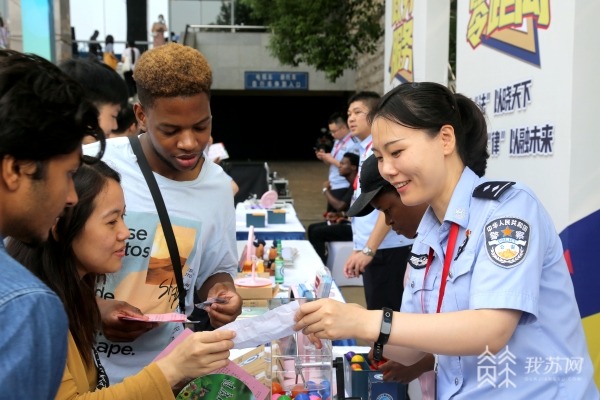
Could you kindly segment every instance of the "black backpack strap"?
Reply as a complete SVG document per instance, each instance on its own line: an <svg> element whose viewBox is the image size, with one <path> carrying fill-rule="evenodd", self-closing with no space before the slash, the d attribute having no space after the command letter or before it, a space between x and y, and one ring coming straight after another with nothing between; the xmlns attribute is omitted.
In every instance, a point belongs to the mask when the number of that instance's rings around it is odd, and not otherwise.
<svg viewBox="0 0 600 400"><path fill-rule="evenodd" d="M158 213L169 251L178 289L180 313L185 314L185 303L186 291L183 285L182 268L181 261L175 237L163 198L155 178L141 147L141 143L137 135L130 135L129 138L133 151L137 158L138 163L147 183L153 198Z"/></svg>

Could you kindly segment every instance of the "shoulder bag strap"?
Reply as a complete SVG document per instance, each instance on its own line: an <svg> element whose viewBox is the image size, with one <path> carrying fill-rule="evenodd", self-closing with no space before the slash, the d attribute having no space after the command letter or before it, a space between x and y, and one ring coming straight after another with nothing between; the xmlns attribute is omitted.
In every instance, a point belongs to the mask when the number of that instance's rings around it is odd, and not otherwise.
<svg viewBox="0 0 600 400"><path fill-rule="evenodd" d="M179 297L179 306L181 313L185 314L185 303L186 291L183 285L182 268L180 256L172 227L160 190L152 171L143 152L140 141L137 135L130 135L129 138L133 151L137 158L138 163L148 185L157 209L169 251L177 284Z"/></svg>

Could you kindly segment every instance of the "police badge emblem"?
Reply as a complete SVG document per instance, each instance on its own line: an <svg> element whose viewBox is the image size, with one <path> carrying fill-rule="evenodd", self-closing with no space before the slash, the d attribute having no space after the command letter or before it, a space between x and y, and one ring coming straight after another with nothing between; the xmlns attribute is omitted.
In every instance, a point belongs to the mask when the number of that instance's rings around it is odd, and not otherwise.
<svg viewBox="0 0 600 400"><path fill-rule="evenodd" d="M411 253L408 260L409 265L415 269L421 269L426 267L428 256L427 254L418 255L413 253Z"/></svg>
<svg viewBox="0 0 600 400"><path fill-rule="evenodd" d="M499 218L490 222L486 225L484 230L486 247L486 251L491 260L497 265L504 268L514 268L525 256L528 248L529 236L529 224L520 219L512 218Z"/></svg>

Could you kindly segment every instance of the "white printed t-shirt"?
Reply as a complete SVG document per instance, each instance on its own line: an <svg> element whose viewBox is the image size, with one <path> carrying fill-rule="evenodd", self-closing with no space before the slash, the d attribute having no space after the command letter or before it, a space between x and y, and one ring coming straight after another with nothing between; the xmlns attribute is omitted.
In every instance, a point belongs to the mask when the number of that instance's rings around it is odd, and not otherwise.
<svg viewBox="0 0 600 400"><path fill-rule="evenodd" d="M96 296L126 301L146 313L164 313L178 311L178 292L169 253L154 202L127 137L108 139L103 160L120 173L125 196L126 208L125 221L130 231L122 269L99 280L96 290ZM206 159L198 177L192 181L177 182L154 173L168 212L182 261L184 286L187 290L186 303L186 314L190 314L193 309L193 292L190 287L199 288L208 278L216 273L228 273L233 276L237 273L237 253L235 229L235 211L230 179L221 167ZM111 342L100 333L97 337L97 349L112 385L138 372L155 358L183 329L182 323L161 323L159 327L152 330L132 342ZM84 146L84 154L97 154L98 143Z"/></svg>

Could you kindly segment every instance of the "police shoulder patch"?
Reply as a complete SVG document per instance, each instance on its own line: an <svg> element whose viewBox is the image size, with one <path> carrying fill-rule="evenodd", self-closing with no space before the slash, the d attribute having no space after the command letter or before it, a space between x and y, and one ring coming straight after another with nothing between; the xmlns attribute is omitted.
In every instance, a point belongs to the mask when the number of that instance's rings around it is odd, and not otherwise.
<svg viewBox="0 0 600 400"><path fill-rule="evenodd" d="M529 224L521 219L507 217L495 219L487 224L484 229L486 252L492 262L501 267L506 268L512 268L519 264L525 257L528 249L530 228Z"/></svg>
<svg viewBox="0 0 600 400"><path fill-rule="evenodd" d="M486 199L497 200L503 192L504 192L513 185L515 184L515 182L505 181L489 181L477 186L473 192L473 197L478 198L482 198Z"/></svg>
<svg viewBox="0 0 600 400"><path fill-rule="evenodd" d="M412 253L411 253L408 260L409 265L415 269L421 269L425 267L427 263L428 255L426 254L419 255Z"/></svg>

